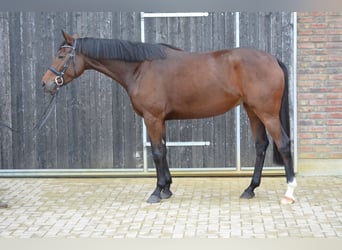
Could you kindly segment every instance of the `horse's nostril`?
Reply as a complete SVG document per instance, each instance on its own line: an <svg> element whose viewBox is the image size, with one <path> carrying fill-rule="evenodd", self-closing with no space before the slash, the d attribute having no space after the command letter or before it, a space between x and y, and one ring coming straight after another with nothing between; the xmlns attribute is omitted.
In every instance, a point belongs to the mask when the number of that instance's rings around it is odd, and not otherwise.
<svg viewBox="0 0 342 250"><path fill-rule="evenodd" d="M42 85L44 88L46 84L44 83L46 82L42 82Z"/></svg>

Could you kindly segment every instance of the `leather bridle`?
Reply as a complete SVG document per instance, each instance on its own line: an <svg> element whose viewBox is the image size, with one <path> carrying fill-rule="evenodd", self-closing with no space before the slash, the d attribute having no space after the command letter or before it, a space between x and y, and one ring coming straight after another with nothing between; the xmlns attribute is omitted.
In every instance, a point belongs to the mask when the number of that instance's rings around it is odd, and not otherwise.
<svg viewBox="0 0 342 250"><path fill-rule="evenodd" d="M77 41L78 40L75 40L73 46L68 45L64 45L59 48L70 48L71 50L69 57L65 63L61 71L57 70L55 67L51 66L48 69L56 75L55 80L56 81L54 81L57 86L57 90L58 89L64 85L64 75L73 60L75 60L75 52ZM76 79L76 76L75 61L74 62L74 76Z"/></svg>

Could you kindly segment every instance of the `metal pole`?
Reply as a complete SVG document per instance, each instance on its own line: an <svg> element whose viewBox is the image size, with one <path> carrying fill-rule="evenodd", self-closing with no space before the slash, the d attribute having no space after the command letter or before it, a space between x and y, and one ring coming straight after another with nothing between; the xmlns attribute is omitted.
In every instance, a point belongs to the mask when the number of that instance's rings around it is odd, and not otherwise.
<svg viewBox="0 0 342 250"><path fill-rule="evenodd" d="M241 139L240 136L241 131L240 130L240 117L241 115L240 106L239 106L235 108L236 122L236 165L237 171L240 171L241 169L241 164L240 139ZM239 12L236 12L235 15L235 47L240 47L240 31L239 33L240 25L240 17Z"/></svg>
<svg viewBox="0 0 342 250"><path fill-rule="evenodd" d="M294 143L293 141L294 147L294 151L293 155L294 159L294 168L295 172L297 172L298 162L298 153L297 148L298 144L297 139L298 139L297 134L297 12L293 12L293 51L293 102L293 137Z"/></svg>
<svg viewBox="0 0 342 250"><path fill-rule="evenodd" d="M142 12L144 17L146 18L151 17L186 17L196 17L207 16L210 14L207 12L184 12L166 13L146 13Z"/></svg>
<svg viewBox="0 0 342 250"><path fill-rule="evenodd" d="M144 119L142 119L143 135L143 171L146 173L148 170L147 152L147 146L146 148L147 138L147 132L146 127L144 121ZM143 12L141 12L141 42L145 42L145 13Z"/></svg>

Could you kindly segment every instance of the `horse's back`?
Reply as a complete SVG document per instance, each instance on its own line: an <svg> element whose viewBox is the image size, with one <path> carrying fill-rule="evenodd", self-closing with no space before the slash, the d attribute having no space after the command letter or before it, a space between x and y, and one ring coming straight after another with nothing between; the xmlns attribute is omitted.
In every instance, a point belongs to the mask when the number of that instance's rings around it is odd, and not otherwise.
<svg viewBox="0 0 342 250"><path fill-rule="evenodd" d="M201 118L213 116L224 113L238 105L242 102L253 104L257 99L264 99L269 97L268 89L279 88L279 82L275 83L277 79L271 71L276 68L276 59L269 54L255 49L247 48L240 48L202 53L191 53L182 51L174 50L167 48L168 57L164 60L160 60L148 62L147 70L139 85L142 92L140 103L150 110L155 110L155 113L166 119L178 119ZM139 100L131 100L135 103Z"/></svg>

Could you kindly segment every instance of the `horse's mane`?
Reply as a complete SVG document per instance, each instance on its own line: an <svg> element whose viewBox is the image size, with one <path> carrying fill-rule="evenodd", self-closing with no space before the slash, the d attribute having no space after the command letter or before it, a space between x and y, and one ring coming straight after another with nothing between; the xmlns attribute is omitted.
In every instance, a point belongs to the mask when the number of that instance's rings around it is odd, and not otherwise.
<svg viewBox="0 0 342 250"><path fill-rule="evenodd" d="M88 38L78 38L77 41L76 51L90 57L98 59L104 59L121 60L131 62L137 62L147 60L165 59L166 55L165 48L178 49L170 45L164 44L155 44L129 41L117 39L110 39Z"/></svg>

